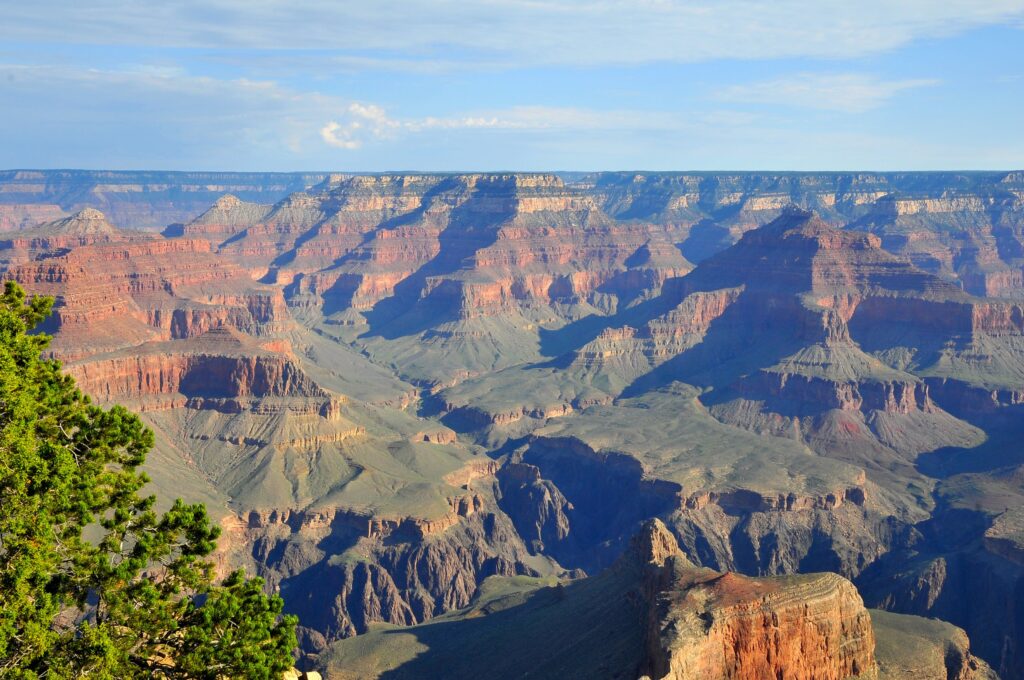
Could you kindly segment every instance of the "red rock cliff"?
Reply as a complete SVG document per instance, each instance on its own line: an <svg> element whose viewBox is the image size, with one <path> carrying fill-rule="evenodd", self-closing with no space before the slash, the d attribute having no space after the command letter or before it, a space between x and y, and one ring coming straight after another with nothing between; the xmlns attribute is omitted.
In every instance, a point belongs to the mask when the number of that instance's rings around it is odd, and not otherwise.
<svg viewBox="0 0 1024 680"><path fill-rule="evenodd" d="M643 589L649 604L646 669L650 677L673 680L760 680L771 677L798 680L841 680L873 670L875 640L870 618L853 584L834 573L754 579L730 573L722 574L691 566L679 550L674 537L659 520L651 520L633 545L644 564Z"/></svg>

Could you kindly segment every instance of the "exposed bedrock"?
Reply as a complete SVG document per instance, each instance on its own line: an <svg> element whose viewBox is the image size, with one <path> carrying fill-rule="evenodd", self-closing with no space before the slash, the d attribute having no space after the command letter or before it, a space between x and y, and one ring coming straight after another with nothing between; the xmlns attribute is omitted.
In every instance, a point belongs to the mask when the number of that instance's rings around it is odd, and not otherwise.
<svg viewBox="0 0 1024 680"><path fill-rule="evenodd" d="M256 207L227 199L181 231L186 235L231 236L220 246L223 253L268 267L265 280L286 285L290 302L297 307L319 307L330 314L347 308L372 313L371 322L378 326L414 309L436 315L442 308L463 319L490 317L555 304L606 304L613 295L631 299L656 291L667 278L684 274L691 268L670 240L643 222L618 222L606 216L588 194L550 174L510 175L416 175L331 178L308 193L295 194L260 214Z"/></svg>
<svg viewBox="0 0 1024 680"><path fill-rule="evenodd" d="M912 528L866 503L866 491L861 485L817 495L771 494L747 490L686 492L679 484L648 479L640 462L626 454L598 453L574 437L536 437L497 473L500 504L530 549L553 556L565 567L581 567L591 574L609 564L621 551L626 539L646 518L661 517L671 524L687 554L701 565L758 575L795 573L813 570L835 571L853 577L888 551L910 540Z"/></svg>
<svg viewBox="0 0 1024 680"><path fill-rule="evenodd" d="M994 534L980 547L978 536L984 531L984 519L952 515L916 526L872 506L861 486L819 496L771 495L750 491L685 493L678 485L645 481L638 461L596 453L574 438L537 437L498 472L499 502L530 549L554 556L566 567L582 567L595 574L622 552L626 538L646 517L659 516L666 519L687 558L706 567L756 576L768 576L827 571L859 579L869 604L899 612L942 618L966 629L974 643L974 652L1011 679L1020 663L1020 621L1024 620L1024 581L1021 566L1003 553L1024 554L1015 543ZM973 674L971 654L957 654L958 645L950 646L950 678L989 677ZM926 560L915 556L927 546L947 545L952 554ZM956 547L972 543L978 547L963 551Z"/></svg>
<svg viewBox="0 0 1024 680"><path fill-rule="evenodd" d="M670 531L656 520L645 526L634 546L643 561L641 587L647 607L646 652L643 669L651 678L678 680L759 680L765 678L784 678L796 680L839 680L875 671L875 641L870 617L852 583L835 574L812 574L800 576L753 579L730 572L723 574L693 567L680 552Z"/></svg>
<svg viewBox="0 0 1024 680"><path fill-rule="evenodd" d="M223 568L242 563L265 577L303 618L303 647L312 652L379 622L414 625L468 604L489 574L556 574L579 568L598 578L647 518L663 518L692 562L757 579L823 570L858 579L874 605L949 619L969 630L978 653L1016 680L1023 665L1022 544L1004 512L1002 523L940 511L933 523L919 521L936 507L930 491L952 470L990 475L971 484L1021 489L1022 480L988 474L1018 457L1024 379L1022 175L647 175L640 173L564 180L552 174L331 176L318 187L286 197L211 184L241 194L222 198L203 216L160 235L119 232L92 209L64 219L71 202L0 218L6 226L45 212L53 222L0 241L0 268L31 291L56 296L54 349L86 391L102 401L124 402L172 435L153 458L173 490L215 494L242 515L228 528ZM752 582L718 575L691 592L703 635L760 674L728 676L730 665L702 666L707 647L667 647L661 670L742 678L779 676L781 658L806 677L790 646L795 639L807 650L833 649L832 629L808 630L785 599L734 599ZM805 591L812 618L862 626L840 579ZM402 393L401 407L417 402L418 392L405 382L431 388L439 407L414 413L360 405L363 392ZM968 678L966 645L949 645L949 678ZM486 457L464 441L494 446L536 434ZM660 390L685 383L688 387L662 409ZM464 458L479 461L477 470L444 474ZM822 219L785 207L791 202L820 211ZM842 660L821 678L855 670ZM582 429L548 429L554 419ZM446 429L428 415L443 412Z"/></svg>
<svg viewBox="0 0 1024 680"><path fill-rule="evenodd" d="M252 335L261 336L285 327L290 319L284 299L279 291L266 290L262 291L249 291L237 294L204 296L200 304L183 304L179 307L147 309L146 320L149 325L164 330L173 340L194 337L221 326L227 326Z"/></svg>
<svg viewBox="0 0 1024 680"><path fill-rule="evenodd" d="M625 542L647 518L666 514L679 505L680 486L676 483L645 479L641 464L629 455L598 453L579 440L571 437L545 438L533 438L525 451L517 452L510 463L498 471L499 505L512 519L517 530L534 549L541 549L567 567L579 567L591 574L608 565L621 553Z"/></svg>
<svg viewBox="0 0 1024 680"><path fill-rule="evenodd" d="M360 637L336 642L315 663L332 677L348 680L447 678L477 678L482 672L493 678L563 678L567 680L613 679L772 680L996 680L985 663L972 656L966 635L952 625L935 620L866 610L852 583L833 573L754 578L694 566L680 550L672 534L659 520L646 521L616 563L596 576L559 584L525 579L495 579L470 606L430 622L402 629L378 628Z"/></svg>
<svg viewBox="0 0 1024 680"><path fill-rule="evenodd" d="M818 414L828 410L861 411L865 413L876 411L897 414L907 414L918 410L928 412L934 410L925 384L911 379L904 381L837 381L820 377L776 372L760 371L741 382L736 391L745 398L778 400L773 410L781 414L798 416Z"/></svg>
<svg viewBox="0 0 1024 680"><path fill-rule="evenodd" d="M176 354L141 354L97 360L69 367L83 391L105 400L133 401L149 397L180 394L189 397L246 397L303 396L323 399L330 396L313 383L294 363L282 355L238 356L198 353Z"/></svg>
<svg viewBox="0 0 1024 680"><path fill-rule="evenodd" d="M876 639L876 654L879 680L999 680L999 676L985 661L976 656L972 649L970 640L962 629L937 619L892 613L882 610L874 609L870 612Z"/></svg>
<svg viewBox="0 0 1024 680"><path fill-rule="evenodd" d="M944 513L920 526L921 539L885 556L862 573L857 581L868 605L899 612L938 618L962 627L969 635L974 653L987 661L1006 680L1024 679L1024 565L980 536L988 522L981 513L959 510Z"/></svg>
<svg viewBox="0 0 1024 680"><path fill-rule="evenodd" d="M1024 388L996 387L985 387L950 378L928 378L926 381L936 401L949 411L967 419L989 416L1000 416L1019 417L1019 410L1024 404Z"/></svg>
<svg viewBox="0 0 1024 680"><path fill-rule="evenodd" d="M41 204L73 211L89 206L102 209L117 226L159 230L172 223L189 221L204 211L223 194L230 192L246 200L270 203L289 193L322 181L325 174L290 173L186 172L82 170L14 170L0 172L0 195L3 203Z"/></svg>
<svg viewBox="0 0 1024 680"><path fill-rule="evenodd" d="M468 605L483 580L491 575L545 575L562 571L548 559L532 557L509 519L478 495L449 500L452 508L448 516L432 521L403 518L390 519L334 510L250 513L248 520L229 527L228 538L221 550L224 561L251 565L286 597L287 609L301 616L302 649L310 654L321 651L328 642L365 632L370 624L378 622L408 625L426 621L437 615Z"/></svg>
<svg viewBox="0 0 1024 680"><path fill-rule="evenodd" d="M152 341L195 337L220 326L228 326L249 334L263 336L288 329L293 325L281 290L255 283L246 270L219 257L207 240L125 236L122 242L104 242L49 254L45 257L15 266L3 274L35 293L55 296L55 312L43 325L45 331L57 334L52 349L62 359L71 360Z"/></svg>
<svg viewBox="0 0 1024 680"><path fill-rule="evenodd" d="M881 327L890 332L899 329L918 337L929 334L952 335L965 335L975 332L995 334L1020 334L1024 328L1024 311L1020 305L999 301L989 303L976 300L928 300L916 298L892 297L868 297L859 303L849 321L851 330L855 337L864 337L868 343Z"/></svg>
<svg viewBox="0 0 1024 680"><path fill-rule="evenodd" d="M50 203L27 204L20 204L0 205L0 232L19 231L29 229L37 225L62 218L65 212L58 205Z"/></svg>
<svg viewBox="0 0 1024 680"><path fill-rule="evenodd" d="M851 578L895 546L904 543L911 530L899 520L872 512L854 502L847 502L829 509L827 498L817 507L789 510L783 508L766 510L739 509L727 504L710 503L701 509L682 509L669 518L685 551L703 565L718 569L729 569L748 574L785 574L812 571L834 571Z"/></svg>
<svg viewBox="0 0 1024 680"><path fill-rule="evenodd" d="M598 454L574 438L537 438L503 465L481 468L471 485L482 492L450 499L450 514L430 521L407 518L390 519L347 511L323 510L253 512L228 527L225 563L249 565L285 594L289 609L301 615L303 650L316 654L332 641L362 633L375 621L411 625L469 604L487 575L554 575L578 567L596 575L619 557L641 524L654 515L669 518L687 554L707 566L756 574L777 574L824 569L854 574L899 538L900 526L883 522L864 510L863 492L853 488L844 494L803 498L742 492L685 495L678 484L647 480L638 461L623 454ZM757 626L745 624L714 639L726 646L730 636L749 634ZM797 624L783 616L782 627Z"/></svg>
<svg viewBox="0 0 1024 680"><path fill-rule="evenodd" d="M255 520L235 539L238 547L249 552L251 564L285 592L290 606L303 617L306 651L316 652L329 640L361 633L375 620L409 625L468 604L484 577L494 574L537 574L563 566L598 573L620 555L639 526L650 517L668 517L688 555L706 566L763 575L824 570L855 574L906 535L900 524L879 518L864 508L863 491L854 487L844 493L804 498L743 492L685 495L678 484L646 480L639 462L623 454L598 454L573 438L537 438L492 474L497 509L484 498L453 506L451 520L424 524L405 519L382 523L365 516L329 513L317 519L272 514ZM476 489L488 483L486 475L473 483Z"/></svg>
<svg viewBox="0 0 1024 680"><path fill-rule="evenodd" d="M533 465L511 462L502 467L498 475L499 503L511 518L519 534L534 553L543 553L548 545L554 546L567 538L571 530L569 515L575 508L562 494L555 484L542 478L540 469Z"/></svg>

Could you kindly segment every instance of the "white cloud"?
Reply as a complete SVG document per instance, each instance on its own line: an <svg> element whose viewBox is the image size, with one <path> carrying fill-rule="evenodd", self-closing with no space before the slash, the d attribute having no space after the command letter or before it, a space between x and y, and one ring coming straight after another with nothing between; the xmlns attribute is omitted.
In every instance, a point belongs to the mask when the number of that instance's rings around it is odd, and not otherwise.
<svg viewBox="0 0 1024 680"><path fill-rule="evenodd" d="M320 130L321 139L330 146L348 150L360 149L369 138L384 139L393 138L400 132L419 132L430 129L453 129L486 126L486 121L468 118L464 119L445 119L428 117L423 119L399 121L389 117L383 108L371 104L353 103L346 108L345 115L337 119L329 120ZM494 125L499 124L495 118Z"/></svg>
<svg viewBox="0 0 1024 680"><path fill-rule="evenodd" d="M476 112L454 117L393 118L382 108L373 104L353 103L345 108L344 115L333 118L320 128L320 138L330 146L349 150L360 149L366 141L395 139L403 135L414 134L437 130L510 130L540 132L625 131L664 131L688 129L696 125L735 124L737 117L749 123L749 114L730 112L717 112L688 118L659 111L595 110L570 107L524 106Z"/></svg>
<svg viewBox="0 0 1024 680"><path fill-rule="evenodd" d="M61 129L66 137L49 140L62 154L73 154L83 146L76 139L88 139L92 149L117 147L130 158L139 153L139 165L152 165L153 148L173 147L177 164L195 163L197 168L223 162L223 167L236 167L244 156L274 166L286 158L322 158L322 152L357 154L372 146L375 152L385 147L401 148L401 140L430 138L431 133L467 134L513 132L543 135L552 141L560 134L603 132L630 134L638 132L681 131L750 122L750 114L724 111L685 116L660 111L587 109L575 107L527 106L463 111L449 116L404 117L371 102L346 100L341 97L295 90L270 80L226 79L191 75L177 68L144 67L122 70L107 70L65 66L0 64L0 82L4 82L4 97L0 99L0 114L13 128L42 134ZM102 165L102 158L82 162L69 155L59 165ZM104 129L109 138L98 137Z"/></svg>
<svg viewBox="0 0 1024 680"><path fill-rule="evenodd" d="M883 80L871 75L851 73L837 74L804 73L786 77L753 83L734 85L720 89L712 95L716 99L728 102L764 104L855 113L861 113L881 106L892 97L907 90L937 85L939 81L931 79Z"/></svg>
<svg viewBox="0 0 1024 680"><path fill-rule="evenodd" d="M369 65L375 60L443 64L502 63L506 65L637 63L656 61L689 62L724 58L855 57L896 48L918 38L950 35L979 26L1019 21L1024 12L1024 0L859 0L781 0L754 2L747 0L502 0L410 0L387 2L320 0L179 0L175 2L127 0L39 0L29 3L8 3L0 29L2 40L159 47L242 48L333 51ZM455 58L444 48L457 48Z"/></svg>
<svg viewBox="0 0 1024 680"><path fill-rule="evenodd" d="M324 142L331 146L352 150L360 148L363 143L355 137L357 130L352 125L344 126L334 121L329 121L320 131L320 135Z"/></svg>
<svg viewBox="0 0 1024 680"><path fill-rule="evenodd" d="M335 120L328 121L320 130L320 135L323 141L331 146L351 150L360 148L366 135L378 138L386 138L405 125L389 118L384 109L376 105L356 102L349 105L346 109L346 119L340 123Z"/></svg>

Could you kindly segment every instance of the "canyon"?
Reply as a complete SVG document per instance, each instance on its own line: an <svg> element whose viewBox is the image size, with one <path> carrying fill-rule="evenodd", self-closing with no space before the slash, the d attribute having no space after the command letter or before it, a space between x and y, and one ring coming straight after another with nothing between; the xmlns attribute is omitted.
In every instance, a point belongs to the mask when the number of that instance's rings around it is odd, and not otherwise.
<svg viewBox="0 0 1024 680"><path fill-rule="evenodd" d="M291 174L10 171L0 175L0 273L57 304L42 330L55 336L50 351L96 402L136 409L158 437L146 467L160 500L203 500L224 530L216 559L220 572L239 566L260 575L300 618L301 667L335 677L422 677L443 666L466 678L503 656L505 676L723 678L1024 678L1023 459L1019 447L1024 399L1024 173L667 173ZM568 622L599 617L599 653L573 668L564 666L566 645L595 645ZM530 632L517 641L500 638L511 626ZM515 666L531 645L536 666Z"/></svg>

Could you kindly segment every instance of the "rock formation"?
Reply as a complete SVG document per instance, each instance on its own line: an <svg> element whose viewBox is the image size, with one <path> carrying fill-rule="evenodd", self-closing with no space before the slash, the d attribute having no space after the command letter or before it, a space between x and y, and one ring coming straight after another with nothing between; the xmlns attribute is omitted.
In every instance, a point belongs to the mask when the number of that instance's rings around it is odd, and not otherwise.
<svg viewBox="0 0 1024 680"><path fill-rule="evenodd" d="M882 680L997 680L999 676L986 664L972 653L966 634L959 628L935 619L896 614L878 610L871 610L871 618L877 642L878 678Z"/></svg>
<svg viewBox="0 0 1024 680"><path fill-rule="evenodd" d="M653 678L705 680L783 677L798 680L840 680L874 671L875 640L868 613L852 584L836 575L824 574L754 579L730 573L720 574L695 568L680 552L673 536L657 519L645 526L635 543L643 567L642 586L648 609L648 619L643 672Z"/></svg>
<svg viewBox="0 0 1024 680"><path fill-rule="evenodd" d="M26 204L0 204L0 232L19 231L33 228L34 226L57 220L65 216L60 207L54 204L42 204L28 203Z"/></svg>
<svg viewBox="0 0 1024 680"><path fill-rule="evenodd" d="M325 175L314 173L266 173L58 170L0 170L0 215L13 209L23 216L19 222L26 227L62 217L59 212L72 213L87 207L103 210L117 227L157 231L169 224L188 222L204 211L224 193L234 193L244 200L271 203L286 195L322 181ZM45 206L45 213L38 213L39 206Z"/></svg>
<svg viewBox="0 0 1024 680"><path fill-rule="evenodd" d="M262 220L270 210L270 206L245 202L230 194L224 194L207 210L186 224L177 225L168 228L165 233L170 236L205 237L219 242L225 240Z"/></svg>
<svg viewBox="0 0 1024 680"><path fill-rule="evenodd" d="M66 360L137 345L144 341L193 337L223 324L257 336L284 329L288 316L281 291L254 282L244 270L217 257L207 241L157 238L122 239L114 232L100 232L104 240L94 241L74 248L43 252L30 261L13 267L4 275L34 292L56 296L55 314L47 323L47 330L58 332L52 349Z"/></svg>
<svg viewBox="0 0 1024 680"><path fill-rule="evenodd" d="M798 577L751 578L694 567L686 558L665 526L657 521L646 523L614 566L594 577L570 582L504 577L491 578L470 606L407 629L377 629L330 646L322 666L332 678L473 677L484 671L491 677L628 678L678 678L716 680L731 678L850 678L940 680L988 680L995 677L985 664L971 654L962 630L933 620L866 610L851 583L833 574L811 574Z"/></svg>
<svg viewBox="0 0 1024 680"><path fill-rule="evenodd" d="M657 569L678 607L660 610L654 628L672 623L647 656L648 670L728 677L737 664L769 676L794 657L793 639L823 653L836 649L836 621L848 622L850 657L829 655L819 673L795 665L792 677L838 677L865 669L863 619L845 580L794 575L827 570L855 580L871 605L948 619L973 636L970 654L961 633L916 631L924 660L948 654L952 678L983 670L977 653L1008 678L1021 678L1021 554L1015 506L1024 496L1019 418L1024 396L1024 243L1019 226L1024 179L1020 173L910 174L607 173L566 177L550 174L258 175L17 172L0 175L0 272L34 292L56 296L52 351L95 399L139 409L161 442L148 463L158 493L205 501L226 529L217 567L243 566L265 577L303 618L302 644L309 663L344 638L373 636L379 623L423 628L457 610L498 606L487 585L591 577L521 596L538 606L590 587L593 610L632 622L637 610L598 601L627 581L613 566L645 519L664 519L693 565ZM637 677L641 625L599 654L590 677ZM167 227L161 236L112 227ZM795 614L800 599L816 623ZM761 637L766 622L778 637Z"/></svg>

